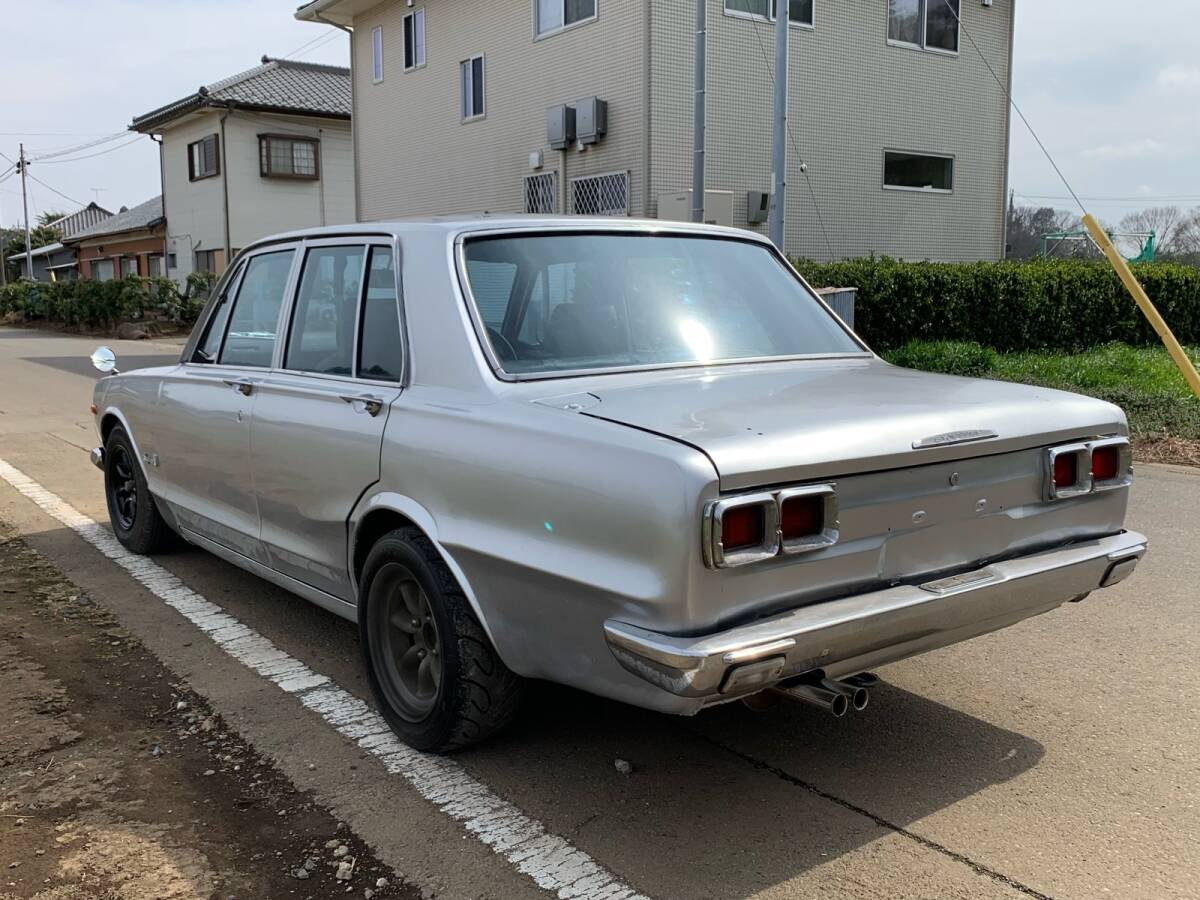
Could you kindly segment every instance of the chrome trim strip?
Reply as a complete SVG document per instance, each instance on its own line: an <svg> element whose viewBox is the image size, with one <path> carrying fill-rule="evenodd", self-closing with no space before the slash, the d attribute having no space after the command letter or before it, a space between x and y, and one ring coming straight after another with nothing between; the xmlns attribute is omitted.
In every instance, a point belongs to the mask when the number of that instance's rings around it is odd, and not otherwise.
<svg viewBox="0 0 1200 900"><path fill-rule="evenodd" d="M1119 452L1118 474L1115 478L1097 482L1092 474L1093 491L1098 492L1112 490L1130 486L1133 481L1133 465L1131 445L1127 437L1116 437L1094 441L1089 444L1089 453L1093 458L1096 450L1113 446L1117 447Z"/></svg>
<svg viewBox="0 0 1200 900"><path fill-rule="evenodd" d="M1091 470L1091 458L1089 445L1085 443L1076 443L1051 448L1046 451L1046 459L1045 476L1046 486L1044 495L1047 500L1052 501L1073 498L1088 494L1092 491ZM1069 454L1078 454L1076 466L1076 480L1072 486L1064 488L1058 488L1055 483L1054 469L1057 458Z"/></svg>
<svg viewBox="0 0 1200 900"><path fill-rule="evenodd" d="M995 438L999 436L996 431L989 429L973 429L956 431L930 436L912 442L912 448L917 450L957 445Z"/></svg>

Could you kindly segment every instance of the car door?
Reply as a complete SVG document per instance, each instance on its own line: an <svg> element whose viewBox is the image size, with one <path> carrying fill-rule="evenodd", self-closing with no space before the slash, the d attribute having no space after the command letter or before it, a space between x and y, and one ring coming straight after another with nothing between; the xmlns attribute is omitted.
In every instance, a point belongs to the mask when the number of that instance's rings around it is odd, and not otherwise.
<svg viewBox="0 0 1200 900"><path fill-rule="evenodd" d="M257 389L250 454L261 522L261 537L271 565L277 571L334 597L353 602L353 591L347 564L347 522L361 494L379 478L382 439L391 404L400 394L403 357L399 319L399 302L393 246L357 239L307 244L290 313L281 367L268 375Z"/></svg>
<svg viewBox="0 0 1200 900"><path fill-rule="evenodd" d="M182 529L261 563L267 560L259 537L260 523L251 470L251 429L258 387L272 367L284 300L288 294L297 250L295 246L274 246L246 258L212 310L193 356L163 380L159 399L158 456L165 496Z"/></svg>

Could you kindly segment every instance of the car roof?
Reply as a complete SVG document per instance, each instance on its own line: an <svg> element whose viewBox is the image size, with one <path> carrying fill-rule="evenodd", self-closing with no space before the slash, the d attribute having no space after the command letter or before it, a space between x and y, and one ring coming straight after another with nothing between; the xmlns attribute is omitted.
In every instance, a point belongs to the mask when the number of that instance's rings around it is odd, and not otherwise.
<svg viewBox="0 0 1200 900"><path fill-rule="evenodd" d="M256 241L246 249L263 244L297 239L365 235L383 235L399 237L418 233L454 236L467 233L509 230L535 230L539 228L606 231L621 231L650 233L665 232L698 234L755 240L766 243L766 238L754 232L716 225L621 217L524 215L520 214L453 215L411 218L308 228L277 234Z"/></svg>

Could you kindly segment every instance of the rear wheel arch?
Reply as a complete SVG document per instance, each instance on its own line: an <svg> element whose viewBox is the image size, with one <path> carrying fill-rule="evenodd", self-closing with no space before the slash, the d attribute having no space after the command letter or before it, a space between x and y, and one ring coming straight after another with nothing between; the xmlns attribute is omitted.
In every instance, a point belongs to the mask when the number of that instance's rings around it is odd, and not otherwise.
<svg viewBox="0 0 1200 900"><path fill-rule="evenodd" d="M410 498L395 495L390 497L373 497L368 503L367 511L351 523L349 562L356 594L360 589L364 565L374 545L383 537L395 530L411 526L419 530L430 542L455 579L493 647L503 660L503 653L496 641L485 612L465 573L454 558L440 543L435 520L425 508Z"/></svg>

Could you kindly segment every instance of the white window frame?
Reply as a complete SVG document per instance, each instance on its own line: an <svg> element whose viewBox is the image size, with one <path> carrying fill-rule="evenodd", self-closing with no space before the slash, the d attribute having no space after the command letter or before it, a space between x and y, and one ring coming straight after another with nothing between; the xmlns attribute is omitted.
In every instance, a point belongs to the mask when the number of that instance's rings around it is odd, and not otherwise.
<svg viewBox="0 0 1200 900"><path fill-rule="evenodd" d="M532 14L533 36L535 41L542 40L591 23L597 21L599 17L600 0L595 0L595 10L591 16L569 24L565 23L565 8L566 0L560 0L563 7L563 25L552 29L540 30L538 0L532 0Z"/></svg>
<svg viewBox="0 0 1200 900"><path fill-rule="evenodd" d="M377 26L372 29L371 35L372 51L372 83L377 84L382 83L384 79L383 38L383 31L382 26Z"/></svg>
<svg viewBox="0 0 1200 900"><path fill-rule="evenodd" d="M957 160L954 154L932 152L920 150L911 150L892 147L888 147L883 150L881 157L881 183L884 190L923 194L949 195L954 193L957 176ZM951 166L950 189L936 188L913 187L897 185L889 185L886 181L886 163L888 154L902 154L950 161Z"/></svg>
<svg viewBox="0 0 1200 900"><path fill-rule="evenodd" d="M759 23L768 22L773 24L776 20L776 15L763 16L738 10L729 10L728 0L723 0L722 5L723 12L725 16ZM794 22L789 20L789 27L807 30L815 30L817 0L813 0L813 19L812 23ZM788 3L788 0L768 0L777 9L780 2Z"/></svg>
<svg viewBox="0 0 1200 900"><path fill-rule="evenodd" d="M404 71L409 72L425 67L426 63L425 21L426 17L424 6L413 10L403 17L402 32L403 45L402 47ZM408 22L411 18L413 22L413 48L414 61L411 66L407 57L407 34Z"/></svg>
<svg viewBox="0 0 1200 900"><path fill-rule="evenodd" d="M460 61L460 89L459 93L461 121L464 123L476 121L486 117L487 105L487 85L486 56L482 54L477 54ZM473 65L476 59L481 61L480 69L483 82L481 93L482 110L468 114L466 102L467 93L466 86L466 72L473 72ZM473 89L471 94L473 100Z"/></svg>
<svg viewBox="0 0 1200 900"><path fill-rule="evenodd" d="M889 46L955 57L959 55L961 47L962 32L961 17L963 13L963 4L961 0L956 21L956 49L952 50L936 47L930 47L926 45L928 18L928 3L933 2L940 3L944 0L918 0L920 7L920 42L916 43L892 38L890 34L890 3L885 23L885 40Z"/></svg>

